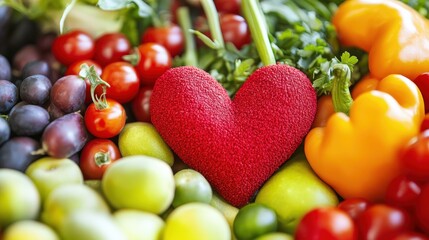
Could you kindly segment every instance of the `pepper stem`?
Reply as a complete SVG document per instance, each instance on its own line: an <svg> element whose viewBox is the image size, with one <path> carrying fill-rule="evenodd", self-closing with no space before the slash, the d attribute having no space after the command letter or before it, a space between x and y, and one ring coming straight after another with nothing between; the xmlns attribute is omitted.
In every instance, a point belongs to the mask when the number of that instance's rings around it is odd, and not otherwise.
<svg viewBox="0 0 429 240"><path fill-rule="evenodd" d="M269 65L276 64L276 60L268 36L268 28L266 24L266 20L262 11L258 0L243 0L242 3L242 11L249 27L253 41L255 42L256 48L262 61L265 66Z"/></svg>
<svg viewBox="0 0 429 240"><path fill-rule="evenodd" d="M95 162L98 167L103 167L101 166L106 165L110 163L111 161L110 155L109 153L101 152L97 152L94 156Z"/></svg>
<svg viewBox="0 0 429 240"><path fill-rule="evenodd" d="M219 16L214 3L213 0L201 0L201 3L207 18L210 31L213 41L218 48L219 49L223 49L225 46L223 37L222 32L220 26Z"/></svg>
<svg viewBox="0 0 429 240"><path fill-rule="evenodd" d="M102 110L108 107L108 106L106 98L106 87L111 87L108 83L101 79L101 78L97 73L94 67L95 66L89 66L85 63L80 66L80 71L79 76L84 79L88 79L90 83L91 87L90 91L92 100L95 105L96 110ZM99 86L101 86L103 91L101 95L99 96L98 97L95 93L95 89Z"/></svg>
<svg viewBox="0 0 429 240"><path fill-rule="evenodd" d="M335 112L342 112L349 115L350 108L353 102L349 88L351 80L351 72L350 68L347 64L337 63L332 68L333 77L332 82L332 91L331 91L334 108Z"/></svg>

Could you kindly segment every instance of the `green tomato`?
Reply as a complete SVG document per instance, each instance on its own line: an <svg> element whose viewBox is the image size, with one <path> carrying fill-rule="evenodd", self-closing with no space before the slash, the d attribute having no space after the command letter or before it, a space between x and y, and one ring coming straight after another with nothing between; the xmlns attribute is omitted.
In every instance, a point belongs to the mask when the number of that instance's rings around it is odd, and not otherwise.
<svg viewBox="0 0 429 240"><path fill-rule="evenodd" d="M212 196L212 190L210 185L203 175L196 171L191 169L183 169L178 172L174 175L175 183L175 194L173 202L173 206L177 207L186 203L195 202L210 203Z"/></svg>
<svg viewBox="0 0 429 240"><path fill-rule="evenodd" d="M173 173L171 167L163 161L155 158L141 155L123 157L111 164L104 174L102 181L102 189L106 198L114 208L120 209L125 208L146 211L157 214L164 212L170 205L174 197L174 192L175 186Z"/></svg>
<svg viewBox="0 0 429 240"><path fill-rule="evenodd" d="M31 220L24 220L15 223L9 226L6 230L4 235L3 240L30 240L28 239L35 240L59 240L59 237L55 231L51 228L43 223Z"/></svg>
<svg viewBox="0 0 429 240"><path fill-rule="evenodd" d="M200 203L189 203L180 206L172 211L167 218L164 230L163 239L164 240L231 240L231 234L228 223L222 214L216 209L208 204Z"/></svg>
<svg viewBox="0 0 429 240"><path fill-rule="evenodd" d="M39 193L35 185L28 176L18 171L10 169L0 169L0 229L14 222L22 220L29 220L34 219L38 216L41 204L41 201Z"/></svg>
<svg viewBox="0 0 429 240"><path fill-rule="evenodd" d="M233 228L235 236L239 239L245 240L249 239L254 239L265 234L277 231L278 224L277 221L277 216L274 210L261 204L257 203L251 203L241 208L236 216L233 224Z"/></svg>

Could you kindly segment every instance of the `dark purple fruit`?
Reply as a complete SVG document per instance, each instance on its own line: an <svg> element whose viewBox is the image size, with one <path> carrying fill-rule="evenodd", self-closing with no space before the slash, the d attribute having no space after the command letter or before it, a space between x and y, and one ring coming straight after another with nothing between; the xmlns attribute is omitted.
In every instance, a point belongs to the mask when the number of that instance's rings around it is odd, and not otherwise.
<svg viewBox="0 0 429 240"><path fill-rule="evenodd" d="M6 58L2 55L0 55L0 80L6 80L11 81L11 68L10 64Z"/></svg>
<svg viewBox="0 0 429 240"><path fill-rule="evenodd" d="M7 113L18 101L18 89L12 82L5 80L0 80L0 113Z"/></svg>
<svg viewBox="0 0 429 240"><path fill-rule="evenodd" d="M0 168L7 168L14 169L19 171L24 172L31 163L40 158L40 155L35 154L36 150L40 149L40 144L35 140L31 138L27 137L14 137L4 143L0 148Z"/></svg>
<svg viewBox="0 0 429 240"><path fill-rule="evenodd" d="M37 60L35 61L29 62L23 67L21 77L24 79L30 76L35 75L43 75L49 78L51 70L49 64L45 61L41 60Z"/></svg>
<svg viewBox="0 0 429 240"><path fill-rule="evenodd" d="M5 119L0 117L0 146L5 142L8 140L9 140L11 132L10 127L8 123Z"/></svg>
<svg viewBox="0 0 429 240"><path fill-rule="evenodd" d="M52 87L50 95L51 103L55 105L58 109L65 113L70 113L75 112L81 109L84 104L85 100L86 92L86 85L84 80L75 75L69 75L58 79Z"/></svg>
<svg viewBox="0 0 429 240"><path fill-rule="evenodd" d="M28 104L15 108L13 112L9 115L9 119L8 119L10 127L13 133L18 136L35 136L42 133L45 128L49 123L49 118L50 120L49 114L46 109L36 105L32 105Z"/></svg>
<svg viewBox="0 0 429 240"><path fill-rule="evenodd" d="M43 75L33 75L26 78L21 82L20 87L20 96L22 100L28 103L41 106L48 100L50 95L50 91L52 87L51 81L47 77Z"/></svg>

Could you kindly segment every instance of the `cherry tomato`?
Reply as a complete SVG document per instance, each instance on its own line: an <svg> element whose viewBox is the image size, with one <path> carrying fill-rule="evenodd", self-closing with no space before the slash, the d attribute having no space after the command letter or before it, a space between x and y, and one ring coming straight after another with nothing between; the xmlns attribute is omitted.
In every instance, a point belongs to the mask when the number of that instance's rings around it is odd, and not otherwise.
<svg viewBox="0 0 429 240"><path fill-rule="evenodd" d="M150 107L150 99L152 92L152 88L148 87L142 87L139 91L139 92L132 102L131 107L132 107L132 111L137 120L143 122L151 122Z"/></svg>
<svg viewBox="0 0 429 240"><path fill-rule="evenodd" d="M166 49L166 48L159 44L153 43L145 43L138 46L140 57L140 59L136 67L138 74L139 74L142 85L151 86L155 84L156 79L169 69L172 67L172 60L171 56Z"/></svg>
<svg viewBox="0 0 429 240"><path fill-rule="evenodd" d="M393 207L383 204L377 204L372 206L362 213L357 220L359 235L362 239L366 239L381 240L390 239L402 233L413 230L413 226L411 218L408 213L403 210L399 208Z"/></svg>
<svg viewBox="0 0 429 240"><path fill-rule="evenodd" d="M52 47L52 52L56 59L62 64L67 66L75 62L83 60L91 59L94 55L94 41L92 37L88 34L82 31L78 30L74 30L59 36L54 40Z"/></svg>
<svg viewBox="0 0 429 240"><path fill-rule="evenodd" d="M414 181L405 176L399 176L392 180L392 181L389 185L386 192L386 203L393 206L400 207L407 209L413 208L421 191L420 185Z"/></svg>
<svg viewBox="0 0 429 240"><path fill-rule="evenodd" d="M408 175L411 179L419 181L429 181L429 130L427 130L422 132L418 135L410 140L406 145L401 156L400 160L401 160Z"/></svg>
<svg viewBox="0 0 429 240"><path fill-rule="evenodd" d="M236 49L241 49L245 45L251 43L251 36L246 20L242 16L233 14L222 14L220 18L221 29L223 37L225 42L230 42L235 45Z"/></svg>
<svg viewBox="0 0 429 240"><path fill-rule="evenodd" d="M80 68L81 65L85 63L89 66L93 65L98 75L101 75L102 73L102 69L99 64L95 62L92 60L81 60L83 61L79 61L72 64L66 69L65 75L79 75L81 69ZM86 92L85 103L89 103L92 101L91 96L90 90L91 86L89 81L87 80L89 79L85 79L86 87Z"/></svg>
<svg viewBox="0 0 429 240"><path fill-rule="evenodd" d="M116 144L112 141L108 139L103 139L97 138L89 141L85 145L81 152L79 165L83 174L85 179L101 179L105 171L110 164L121 157L120 151Z"/></svg>
<svg viewBox="0 0 429 240"><path fill-rule="evenodd" d="M424 118L421 124L420 131L421 132L422 132L429 129L429 113L427 113L424 117Z"/></svg>
<svg viewBox="0 0 429 240"><path fill-rule="evenodd" d="M328 240L332 240L336 239L340 240L357 239L356 230L355 226L351 217L346 213L338 208L330 207L324 208L317 208L310 211L303 217L297 227L295 234L295 240L317 240L321 239Z"/></svg>
<svg viewBox="0 0 429 240"><path fill-rule="evenodd" d="M414 83L416 84L420 91L422 95L424 101L425 111L427 114L429 111L429 72L427 72L421 74L414 79Z"/></svg>
<svg viewBox="0 0 429 240"><path fill-rule="evenodd" d="M84 116L85 124L89 132L96 137L101 138L111 138L119 134L123 128L125 124L126 120L126 114L124 109L121 104L116 101L112 99L107 99L107 108L99 110L94 103L90 104L87 109Z"/></svg>
<svg viewBox="0 0 429 240"><path fill-rule="evenodd" d="M101 78L105 81L111 86L106 89L106 97L113 99L121 103L125 103L130 101L137 95L140 85L140 81L136 71L134 67L130 63L124 62L116 62L108 65L104 68L102 73ZM99 97L102 93L102 88L97 86L96 92Z"/></svg>
<svg viewBox="0 0 429 240"><path fill-rule="evenodd" d="M141 38L141 43L157 43L165 47L170 54L173 58L178 55L182 53L184 48L184 36L180 27L176 25L172 24L170 26L158 27L151 27L144 31Z"/></svg>
<svg viewBox="0 0 429 240"><path fill-rule="evenodd" d="M361 214L372 205L370 202L365 199L359 198L349 198L351 199L346 199L339 203L338 208L344 211L354 220L356 220L360 215Z"/></svg>
<svg viewBox="0 0 429 240"><path fill-rule="evenodd" d="M98 62L102 67L104 67L109 64L114 62L123 61L123 56L130 54L131 48L131 44L125 35L121 33L106 33L99 37L95 42L94 56L94 60Z"/></svg>
<svg viewBox="0 0 429 240"><path fill-rule="evenodd" d="M417 199L416 208L416 213L417 223L420 228L427 234L429 234L429 188L429 184L426 184L422 189L421 193Z"/></svg>
<svg viewBox="0 0 429 240"><path fill-rule="evenodd" d="M225 13L238 14L240 13L241 5L241 0L214 0L214 3L218 12Z"/></svg>

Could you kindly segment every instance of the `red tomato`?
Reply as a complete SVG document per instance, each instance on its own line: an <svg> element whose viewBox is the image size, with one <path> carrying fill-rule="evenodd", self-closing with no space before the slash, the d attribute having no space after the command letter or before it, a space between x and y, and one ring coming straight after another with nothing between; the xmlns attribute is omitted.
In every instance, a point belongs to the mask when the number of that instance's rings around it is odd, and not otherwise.
<svg viewBox="0 0 429 240"><path fill-rule="evenodd" d="M318 240L322 239L327 240L342 240L357 239L356 230L353 221L349 215L340 209L331 207L332 208L326 207L328 208L317 208L311 211L304 215L297 227L295 234L295 240Z"/></svg>
<svg viewBox="0 0 429 240"><path fill-rule="evenodd" d="M422 189L422 190L417 200L416 207L416 213L417 223L420 228L427 234L429 234L429 184L426 184Z"/></svg>
<svg viewBox="0 0 429 240"><path fill-rule="evenodd" d="M85 179L101 179L104 173L108 166L116 160L122 157L116 144L112 141L108 139L101 139L97 138L89 141L85 145L81 152L79 165Z"/></svg>
<svg viewBox="0 0 429 240"><path fill-rule="evenodd" d="M104 67L109 64L114 62L123 61L123 56L130 54L131 48L131 44L125 35L121 33L106 33L98 38L95 42L94 56L94 60L98 62L102 67Z"/></svg>
<svg viewBox="0 0 429 240"><path fill-rule="evenodd" d="M151 86L155 84L156 79L169 69L172 67L172 60L171 56L166 49L166 48L159 44L153 43L143 43L138 48L140 56L140 59L136 67L138 74L139 74L142 85Z"/></svg>
<svg viewBox="0 0 429 240"><path fill-rule="evenodd" d="M85 63L89 66L94 66L95 69L98 75L101 75L102 73L102 69L99 64L95 62L92 60L81 60L83 61L79 61L72 64L66 69L65 75L79 75L80 71L80 66ZM91 96L90 90L91 86L89 81L86 79L85 78L86 88L86 92L85 103L89 103L92 101Z"/></svg>
<svg viewBox="0 0 429 240"><path fill-rule="evenodd" d="M351 199L346 199L339 203L338 208L344 211L354 220L356 220L360 215L362 213L371 206L370 202L364 199L360 198L349 198Z"/></svg>
<svg viewBox="0 0 429 240"><path fill-rule="evenodd" d="M421 74L414 79L414 83L417 85L422 95L424 102L425 108L425 112L428 113L429 111L429 72L427 72Z"/></svg>
<svg viewBox="0 0 429 240"><path fill-rule="evenodd" d="M141 38L141 43L157 43L165 47L170 54L173 58L178 55L182 53L184 48L184 36L180 27L173 24L169 26L159 27L151 27L144 31Z"/></svg>
<svg viewBox="0 0 429 240"><path fill-rule="evenodd" d="M392 180L392 181L389 185L386 191L386 203L393 206L400 207L407 209L414 207L417 199L421 191L420 186L416 182L411 180L405 176L399 176Z"/></svg>
<svg viewBox="0 0 429 240"><path fill-rule="evenodd" d="M137 120L143 122L151 122L150 107L150 99L152 92L152 88L148 87L144 87L139 90L139 92L132 102L132 111Z"/></svg>
<svg viewBox="0 0 429 240"><path fill-rule="evenodd" d="M429 113L427 113L424 117L424 118L421 124L420 131L421 132L422 132L429 129Z"/></svg>
<svg viewBox="0 0 429 240"><path fill-rule="evenodd" d="M382 204L377 204L372 206L362 213L357 220L358 229L360 238L364 240L368 239L375 240L381 240L390 239L402 233L410 231L413 229L413 226L411 218L408 213L401 209Z"/></svg>
<svg viewBox="0 0 429 240"><path fill-rule="evenodd" d="M136 71L134 67L130 64L126 62L116 62L108 65L104 68L102 73L101 78L111 86L106 88L106 97L113 99L121 103L125 103L130 101L137 95L140 85L140 81ZM97 86L96 93L99 97L102 93L102 88Z"/></svg>
<svg viewBox="0 0 429 240"><path fill-rule="evenodd" d="M405 232L407 233L403 233L393 238L392 240L429 240L429 237L426 236L420 233L414 232Z"/></svg>
<svg viewBox="0 0 429 240"><path fill-rule="evenodd" d="M67 66L75 62L83 60L91 59L94 55L94 41L92 37L88 34L82 31L78 30L74 30L59 36L54 40L52 47L52 52L56 59L62 64Z"/></svg>
<svg viewBox="0 0 429 240"><path fill-rule="evenodd" d="M422 132L417 136L411 139L406 145L401 156L400 160L401 160L408 175L411 179L419 181L429 181L429 130L427 130Z"/></svg>
<svg viewBox="0 0 429 240"><path fill-rule="evenodd" d="M239 14L240 13L241 5L241 0L214 0L214 3L218 12L235 14Z"/></svg>
<svg viewBox="0 0 429 240"><path fill-rule="evenodd" d="M84 116L85 124L89 132L96 137L101 138L111 138L119 134L123 128L125 124L126 120L126 114L124 109L122 105L116 101L112 99L107 99L107 108L101 110L97 109L94 103L90 104L87 109Z"/></svg>

